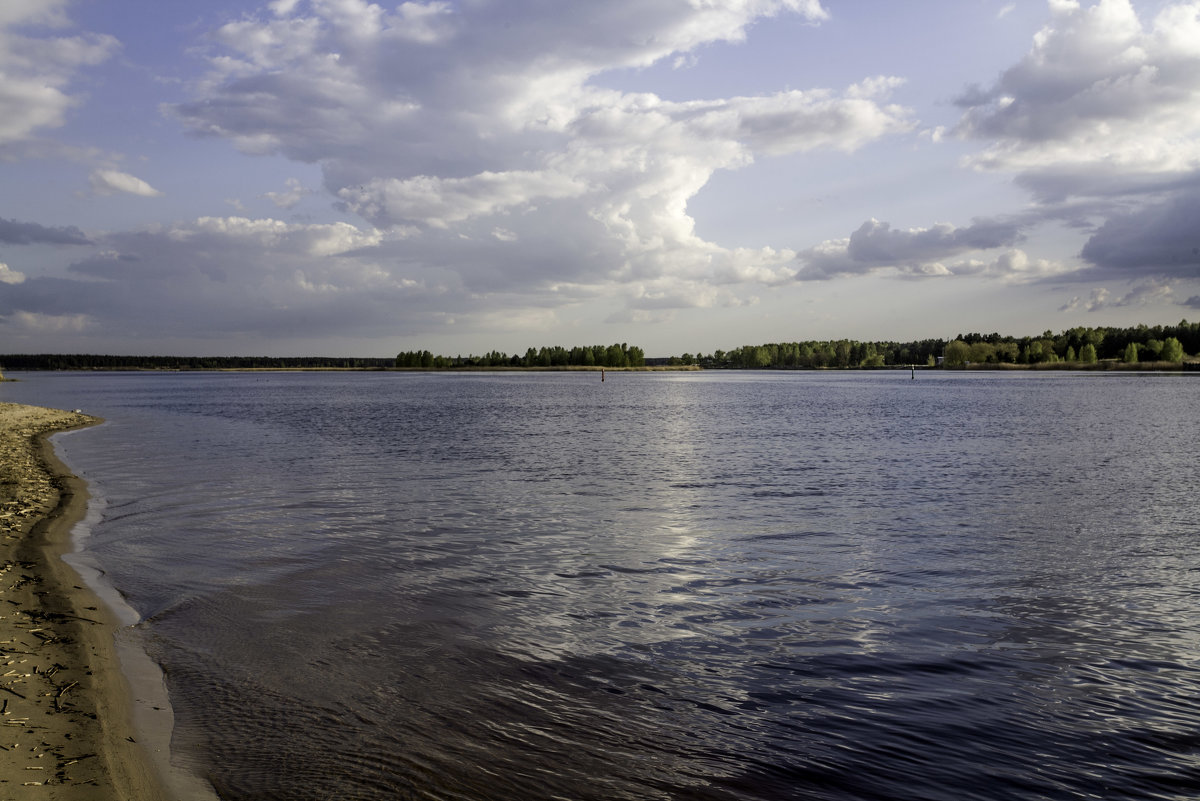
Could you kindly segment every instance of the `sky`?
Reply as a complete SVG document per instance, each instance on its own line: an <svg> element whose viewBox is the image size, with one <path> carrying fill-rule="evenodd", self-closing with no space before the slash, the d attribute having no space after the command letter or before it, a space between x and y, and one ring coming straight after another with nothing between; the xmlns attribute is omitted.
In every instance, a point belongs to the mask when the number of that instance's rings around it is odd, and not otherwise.
<svg viewBox="0 0 1200 801"><path fill-rule="evenodd" d="M1031 335L1078 326L1169 324L1200 315L1200 2L1033 0L437 0L216 0L202 4L136 0L3 0L0 4L0 353L389 356L418 348L449 355L626 341L657 357L781 341L840 339L908 341L974 332Z"/></svg>

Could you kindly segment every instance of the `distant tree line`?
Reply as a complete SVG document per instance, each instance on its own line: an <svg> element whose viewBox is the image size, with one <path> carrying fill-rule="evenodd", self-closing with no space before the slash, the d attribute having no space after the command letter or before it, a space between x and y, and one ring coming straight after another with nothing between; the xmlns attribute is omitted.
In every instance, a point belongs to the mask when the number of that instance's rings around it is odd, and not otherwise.
<svg viewBox="0 0 1200 801"><path fill-rule="evenodd" d="M462 369L496 367L517 367L522 368L579 366L620 368L645 366L646 358L642 348L621 343L610 345L576 346L569 349L559 346L535 348L529 347L523 355L492 351L480 356L473 355L448 357L434 354L427 350L402 352L395 358L395 366L400 368L423 369Z"/></svg>
<svg viewBox="0 0 1200 801"><path fill-rule="evenodd" d="M1060 362L1085 364L1103 361L1180 363L1190 354L1200 354L1200 324L1183 321L1174 326L1096 327L1074 327L1056 335L1049 331L1035 337L1018 337L976 333L960 334L953 340L929 339L903 343L890 341L863 342L852 340L808 341L744 346L727 351L717 350L708 355L687 353L669 358L669 364L697 365L703 368L756 369L861 368L913 365L935 366L941 363L953 367L969 363L1029 365Z"/></svg>
<svg viewBox="0 0 1200 801"><path fill-rule="evenodd" d="M926 339L909 342L836 340L747 345L727 351L721 350L649 360L655 364L694 365L704 368L798 369L813 368L864 368L914 365L958 367L968 363L1033 365L1058 363L1083 364L1105 361L1182 363L1190 355L1200 355L1200 324L1183 321L1174 326L1074 327L1056 335L1048 330L1039 336L1019 337L974 333L960 334L953 339ZM623 343L608 345L528 348L523 355L492 351L480 356L443 356L424 350L403 352L392 358L280 357L204 357L25 354L0 355L0 367L13 371L51 370L376 369L460 369L502 367L533 368L576 367L643 367L648 363L642 348Z"/></svg>
<svg viewBox="0 0 1200 801"><path fill-rule="evenodd" d="M393 366L393 360L388 358L286 357L185 357L163 356L122 356L83 354L23 354L19 355L0 355L0 365L9 370L20 371L51 370L179 370L238 369L383 369Z"/></svg>
<svg viewBox="0 0 1200 801"><path fill-rule="evenodd" d="M1100 361L1181 363L1189 354L1200 354L1200 323L1192 323L1183 320L1176 326L1094 327L1074 327L1055 335L1048 330L1038 337L1015 338L976 334L962 335L946 345L945 362L952 366L966 362L987 363L1040 364L1063 362L1088 364Z"/></svg>
<svg viewBox="0 0 1200 801"><path fill-rule="evenodd" d="M745 346L728 351L717 350L708 355L686 353L679 357L672 357L669 363L687 365L696 364L703 368L780 369L871 367L882 367L887 365L936 363L936 357L940 356L945 344L944 340L928 340L910 343L882 342L865 342L844 340L810 341Z"/></svg>

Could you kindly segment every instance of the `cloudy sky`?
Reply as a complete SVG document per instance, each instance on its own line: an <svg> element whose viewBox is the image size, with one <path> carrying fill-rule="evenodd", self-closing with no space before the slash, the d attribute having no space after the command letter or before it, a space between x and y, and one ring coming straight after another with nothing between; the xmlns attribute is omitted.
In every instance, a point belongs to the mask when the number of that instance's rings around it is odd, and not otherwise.
<svg viewBox="0 0 1200 801"><path fill-rule="evenodd" d="M658 356L804 338L914 339L977 331L1024 335L1082 325L1169 323L1200 316L1200 2L1032 0L434 0L221 0L200 4L140 0L3 0L0 4L0 351L385 356L417 347L449 354L624 341Z"/></svg>

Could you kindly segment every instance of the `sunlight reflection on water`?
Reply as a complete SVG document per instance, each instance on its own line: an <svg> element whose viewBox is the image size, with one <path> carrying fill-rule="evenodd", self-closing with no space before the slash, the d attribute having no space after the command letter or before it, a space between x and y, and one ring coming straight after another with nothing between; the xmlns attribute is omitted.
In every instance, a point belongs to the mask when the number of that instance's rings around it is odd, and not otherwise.
<svg viewBox="0 0 1200 801"><path fill-rule="evenodd" d="M588 375L295 375L61 376L44 381L45 398L85 388L110 425L71 438L68 455L108 502L90 547L131 603L147 618L152 652L169 668L182 759L213 780L224 798L808 798L1180 798L1196 796L1200 623L1195 454L1200 451L1200 381L1172 376L863 374L707 373L671 375L612 374L602 387Z"/></svg>

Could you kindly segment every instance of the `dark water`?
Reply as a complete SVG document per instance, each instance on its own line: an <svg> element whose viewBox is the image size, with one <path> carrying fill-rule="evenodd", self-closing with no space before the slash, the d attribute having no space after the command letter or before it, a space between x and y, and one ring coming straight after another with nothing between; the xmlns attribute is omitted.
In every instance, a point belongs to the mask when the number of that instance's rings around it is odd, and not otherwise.
<svg viewBox="0 0 1200 801"><path fill-rule="evenodd" d="M579 374L28 375L0 389L0 399L86 409L111 422L61 440L61 450L107 504L88 546L142 618L148 650L165 666L176 715L175 758L211 781L223 799L1187 799L1200 795L1200 379L1170 375L922 374L704 373L667 375Z"/></svg>

